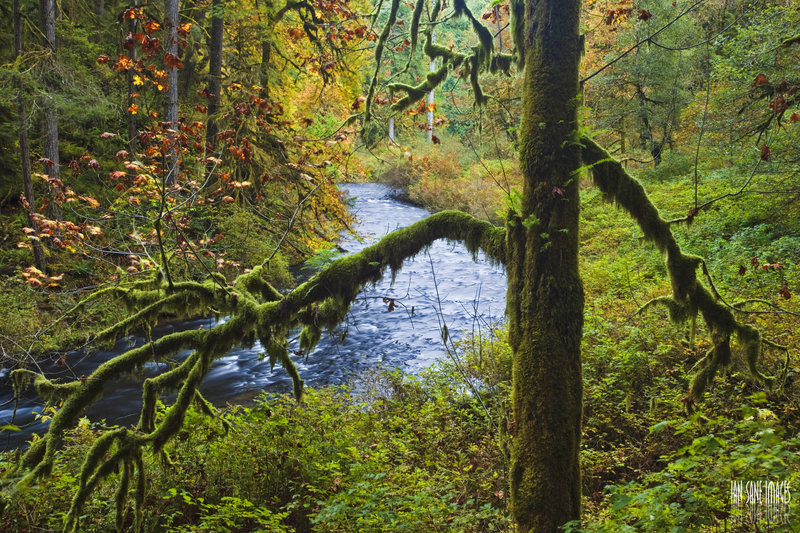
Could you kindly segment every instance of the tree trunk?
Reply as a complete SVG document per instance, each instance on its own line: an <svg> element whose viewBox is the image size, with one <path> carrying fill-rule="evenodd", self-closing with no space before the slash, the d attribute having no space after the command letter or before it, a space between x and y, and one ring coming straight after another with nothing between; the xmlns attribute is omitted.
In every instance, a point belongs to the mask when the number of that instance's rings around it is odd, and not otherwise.
<svg viewBox="0 0 800 533"><path fill-rule="evenodd" d="M21 167L25 198L27 203L28 224L36 231L38 237L39 227L34 217L35 209L35 199L31 175L29 146L26 116L26 108L23 97L24 88L21 77L17 81L17 97L19 128L19 136ZM22 52L22 38L21 21L20 0L14 0L13 7L14 39L15 50L14 57L19 57ZM36 267L43 272L47 271L46 260L41 242L37 240L32 240L32 248Z"/></svg>
<svg viewBox="0 0 800 533"><path fill-rule="evenodd" d="M576 171L580 166L580 154L577 140L578 68L581 51L579 35L580 1L535 0L526 2L523 93L520 158L524 184L521 212L508 221L507 246L509 339L513 352L513 442L510 486L512 510L520 532L554 532L565 523L579 518L581 489L579 460L582 408L582 382L580 352L583 318L583 291L578 269L578 239L579 193Z"/></svg>
<svg viewBox="0 0 800 533"><path fill-rule="evenodd" d="M57 87L56 74L52 69L44 74L44 84L46 92L42 102L43 113L42 132L44 157L49 160L44 169L50 180L53 193L53 200L49 205L49 216L56 220L60 220L62 216L62 211L59 198L61 190L60 181L60 169L58 119L52 96ZM55 0L40 0L41 27L44 47L50 52L51 66L56 64Z"/></svg>
<svg viewBox="0 0 800 533"><path fill-rule="evenodd" d="M136 159L136 152L138 144L138 132L137 115L130 110L132 105L136 104L136 99L132 96L137 92L134 83L134 69L127 70L128 94L128 111L127 116L128 138L128 148L131 160ZM134 65L137 60L137 49L134 45L129 52L129 56ZM128 31L132 33L136 33L137 20L133 19L128 22ZM130 169L129 174L132 180L135 178L135 172ZM133 6L138 9L139 0L134 0Z"/></svg>
<svg viewBox="0 0 800 533"><path fill-rule="evenodd" d="M427 96L426 130L426 138L429 143L433 143L434 104L435 106L434 95L435 91L432 89ZM436 59L431 59L429 66L429 72L435 72L436 68ZM434 45L436 42L436 31L434 27L431 34L431 41Z"/></svg>
<svg viewBox="0 0 800 533"><path fill-rule="evenodd" d="M177 131L178 111L178 69L173 64L168 70L168 79L169 87L167 91L167 100L165 108L165 127L170 130ZM177 31L179 20L179 0L165 0L169 31L169 40L166 52L177 58L179 37ZM166 155L167 162L166 167L166 180L169 185L176 183L179 170L178 160L179 153L175 144L177 140L177 135L172 135L172 146Z"/></svg>
<svg viewBox="0 0 800 533"><path fill-rule="evenodd" d="M395 118L390 116L388 130L389 140L393 145L395 142Z"/></svg>
<svg viewBox="0 0 800 533"><path fill-rule="evenodd" d="M218 113L221 95L222 53L224 22L222 15L223 0L213 0L211 10L211 25L209 47L209 90L215 97L209 101L206 137L206 141L212 148L216 150L216 138L218 131L216 115Z"/></svg>

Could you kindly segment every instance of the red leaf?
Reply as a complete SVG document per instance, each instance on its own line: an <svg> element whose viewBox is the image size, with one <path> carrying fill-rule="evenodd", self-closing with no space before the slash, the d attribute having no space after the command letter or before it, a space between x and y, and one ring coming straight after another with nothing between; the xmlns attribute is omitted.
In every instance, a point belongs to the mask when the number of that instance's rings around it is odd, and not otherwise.
<svg viewBox="0 0 800 533"><path fill-rule="evenodd" d="M780 294L784 299L789 300L791 297L791 293L785 280L782 282L782 286L779 292Z"/></svg>
<svg viewBox="0 0 800 533"><path fill-rule="evenodd" d="M366 101L366 97L360 96L356 98L351 106L352 111L358 111L362 103Z"/></svg>
<svg viewBox="0 0 800 533"><path fill-rule="evenodd" d="M166 53L164 59L165 65L170 68L183 68L183 65L179 58L175 55L170 53Z"/></svg>
<svg viewBox="0 0 800 533"><path fill-rule="evenodd" d="M752 86L756 86L765 84L769 83L769 79L765 74L761 73L756 76L756 77Z"/></svg>
<svg viewBox="0 0 800 533"><path fill-rule="evenodd" d="M107 64L110 60L110 58L106 55L100 55L97 59L98 64Z"/></svg>
<svg viewBox="0 0 800 533"><path fill-rule="evenodd" d="M761 160L766 161L768 161L770 158L771 151L769 147L765 144L763 144L760 150L760 154Z"/></svg>
<svg viewBox="0 0 800 533"><path fill-rule="evenodd" d="M793 112L789 119L791 123L795 123L800 122L800 113L796 112Z"/></svg>
<svg viewBox="0 0 800 533"><path fill-rule="evenodd" d="M438 136L432 135L431 140L432 138L432 143L436 145L441 144L441 140L437 137Z"/></svg>
<svg viewBox="0 0 800 533"><path fill-rule="evenodd" d="M638 19L643 21L647 21L648 20L653 16L651 12L647 10L640 10L642 9L638 10Z"/></svg>

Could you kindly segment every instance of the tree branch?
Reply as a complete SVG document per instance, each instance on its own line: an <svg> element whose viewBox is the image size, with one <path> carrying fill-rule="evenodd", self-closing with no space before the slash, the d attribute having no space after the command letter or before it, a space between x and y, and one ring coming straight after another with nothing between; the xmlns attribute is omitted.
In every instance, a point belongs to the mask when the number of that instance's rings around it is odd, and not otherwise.
<svg viewBox="0 0 800 533"><path fill-rule="evenodd" d="M230 319L207 330L192 330L169 334L147 345L130 350L102 364L90 375L69 383L56 383L39 374L23 369L12 372L16 394L32 382L40 395L48 399L64 399L64 405L57 411L45 436L33 444L13 469L9 469L0 480L0 487L22 486L42 478L51 471L62 435L88 406L101 397L104 385L123 374L134 372L149 361L162 359L186 349L196 350L177 367L143 382L143 409L136 430L118 429L108 431L94 443L82 467L79 486L65 521L65 530L78 530L81 508L96 485L121 465L123 469L122 489L117 491L118 508L123 509L130 477L136 469L135 494L136 516L140 518L143 491L141 451L147 445L157 452L181 429L189 405L199 404L202 412L211 413L208 403L199 396L197 389L214 361L228 353L233 346L259 339L269 355L271 363L280 362L294 380L296 397L300 398L303 382L289 356L287 334L294 327L305 326L300 339L304 349L311 349L319 339L323 327L333 327L345 318L351 304L365 284L378 281L389 267L394 277L406 259L415 256L439 239L463 242L475 258L480 250L495 264L504 263L506 258L505 230L458 211L443 211L390 234L360 252L334 261L326 269L283 296L263 279L264 266L260 265L240 276L224 291L218 289L219 280L210 279L205 282L174 282L171 287L162 279L156 288L151 282L129 288L101 289L105 292L116 292L132 308L130 317L100 334L105 341L136 326L146 326L165 313L184 318L223 313L230 315ZM179 390L176 401L157 423L155 415L156 400L161 394ZM0 498L10 497L6 488Z"/></svg>
<svg viewBox="0 0 800 533"><path fill-rule="evenodd" d="M713 346L704 357L700 359L693 369L693 376L687 396L687 408L691 409L694 401L699 401L718 370L730 364L731 360L730 340L735 334L743 357L752 378L770 387L775 379L758 371L757 362L761 355L763 342L759 330L736 319L731 308L727 306L698 278L697 269L705 264L703 258L683 252L671 231L669 223L662 218L640 183L632 177L601 147L589 138L582 138L584 163L591 169L595 184L633 217L642 230L646 239L652 241L665 256L672 288L672 297L660 297L648 303L645 307L657 303L667 305L672 320L680 322L700 314L708 326Z"/></svg>

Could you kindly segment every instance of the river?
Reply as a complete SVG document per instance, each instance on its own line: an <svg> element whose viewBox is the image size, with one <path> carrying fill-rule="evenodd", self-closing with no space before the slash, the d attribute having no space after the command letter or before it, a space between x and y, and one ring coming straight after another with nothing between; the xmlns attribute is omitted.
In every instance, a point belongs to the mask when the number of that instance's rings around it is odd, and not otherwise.
<svg viewBox="0 0 800 533"><path fill-rule="evenodd" d="M440 334L442 323L455 336L481 326L502 321L505 305L506 277L501 267L493 267L482 257L475 263L464 246L439 241L414 259L407 260L392 285L390 274L375 286L366 288L352 306L347 321L330 334L324 333L319 345L305 357L297 357L295 362L308 387L345 383L366 370L380 367L399 368L412 374L446 355ZM237 348L214 363L201 388L204 396L218 406L237 402L261 391L288 392L292 389L291 379L278 365L271 371L268 361L261 358L262 347L258 343L248 348ZM348 253L357 252L393 230L410 225L428 215L428 211L399 201L391 188L375 184L351 184L342 187L352 199L352 211L358 219L357 230L363 240L345 236L339 245ZM23 431L0 433L0 450L18 447L30 439L33 432L44 433L47 424L36 419L36 412L41 413L45 406L31 389L15 403L6 370L0 370L0 427L12 423ZM106 419L110 423L126 425L136 423L141 402L141 379L128 378L108 385L101 400L85 413L92 420ZM68 366L51 365L43 370L50 376L73 379L88 374L102 362L144 342L140 335L118 340L113 350L68 354ZM185 329L213 326L214 319L201 318L176 324L161 325L153 329L154 337ZM153 363L144 370L144 377L157 374L166 365ZM398 307L391 312L383 297L394 299Z"/></svg>

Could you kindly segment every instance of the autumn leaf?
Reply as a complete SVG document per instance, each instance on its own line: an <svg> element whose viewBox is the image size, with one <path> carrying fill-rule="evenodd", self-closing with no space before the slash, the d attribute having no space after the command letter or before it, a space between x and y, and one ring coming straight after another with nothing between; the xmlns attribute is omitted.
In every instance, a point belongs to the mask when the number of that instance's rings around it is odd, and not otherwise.
<svg viewBox="0 0 800 533"><path fill-rule="evenodd" d="M97 59L98 64L105 64L109 63L110 59L107 55L100 55Z"/></svg>
<svg viewBox="0 0 800 533"><path fill-rule="evenodd" d="M638 19L644 21L645 21L649 20L653 16L651 12L647 10L643 10L642 9L638 10Z"/></svg>
<svg viewBox="0 0 800 533"><path fill-rule="evenodd" d="M157 22L153 20L147 20L142 25L144 28L146 33L149 35L160 29L161 25Z"/></svg>
<svg viewBox="0 0 800 533"><path fill-rule="evenodd" d="M791 293L785 280L783 280L781 288L779 291L779 293L784 299L789 300L791 297Z"/></svg>
<svg viewBox="0 0 800 533"><path fill-rule="evenodd" d="M365 102L366 101L366 97L362 96L360 96L356 98L351 106L352 111L356 111L360 109L361 104Z"/></svg>
<svg viewBox="0 0 800 533"><path fill-rule="evenodd" d="M761 160L766 161L770 160L771 151L769 147L765 144L763 144L760 150L760 156Z"/></svg>
<svg viewBox="0 0 800 533"><path fill-rule="evenodd" d="M165 65L170 68L183 68L183 65L179 58L175 55L170 53L166 53L164 59Z"/></svg>
<svg viewBox="0 0 800 533"><path fill-rule="evenodd" d="M800 122L800 113L796 112L793 112L789 119L791 123L795 123Z"/></svg>
<svg viewBox="0 0 800 533"><path fill-rule="evenodd" d="M128 107L128 111L132 114L134 115L138 113L139 108L138 104L132 104L132 105Z"/></svg>
<svg viewBox="0 0 800 533"><path fill-rule="evenodd" d="M100 166L99 162L95 159L90 159L88 163L87 164L88 167L94 170L99 170Z"/></svg>
<svg viewBox="0 0 800 533"><path fill-rule="evenodd" d="M769 83L769 79L765 74L761 73L756 76L756 77L752 86L757 86Z"/></svg>
<svg viewBox="0 0 800 533"><path fill-rule="evenodd" d="M101 140L102 139L107 139L117 137L118 135L117 133L105 132L100 135Z"/></svg>
<svg viewBox="0 0 800 533"><path fill-rule="evenodd" d="M235 202L234 198L230 196L224 196L222 199L223 202L227 203L231 203Z"/></svg>
<svg viewBox="0 0 800 533"><path fill-rule="evenodd" d="M738 274L741 276L745 275L746 271L747 273L747 269L744 265L740 265L738 270Z"/></svg>
<svg viewBox="0 0 800 533"><path fill-rule="evenodd" d="M437 136L433 135L432 134L431 139L432 143L436 145L441 144L441 141Z"/></svg>

